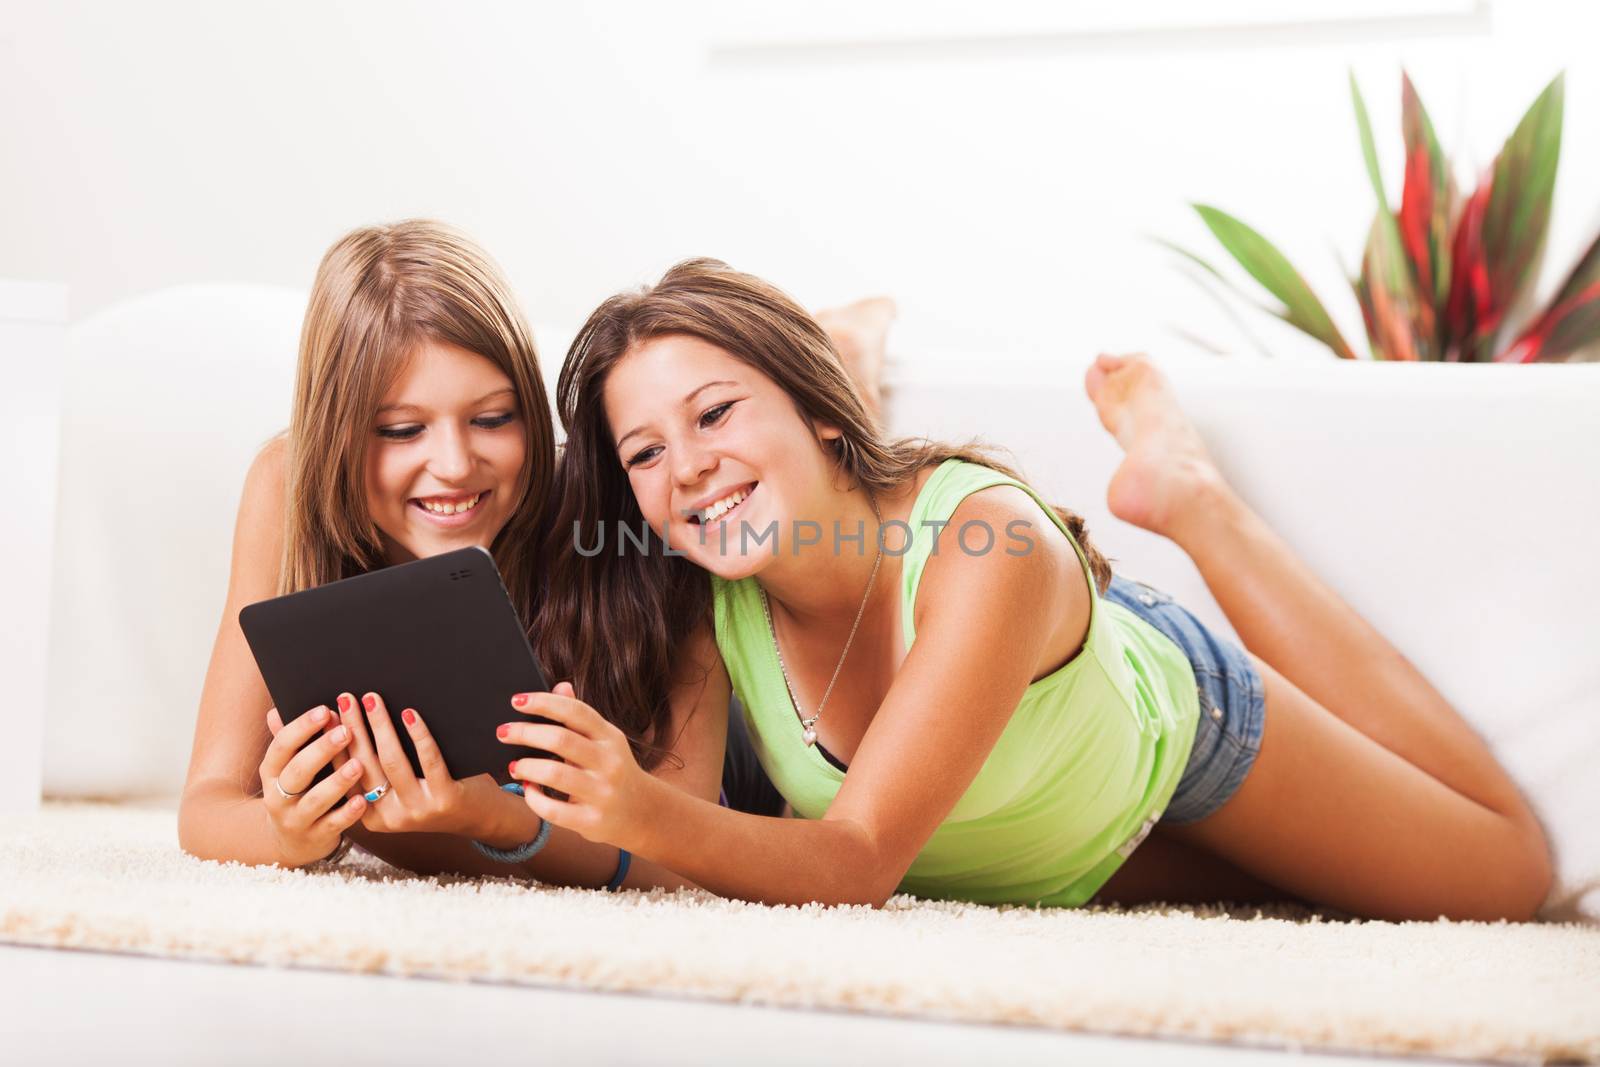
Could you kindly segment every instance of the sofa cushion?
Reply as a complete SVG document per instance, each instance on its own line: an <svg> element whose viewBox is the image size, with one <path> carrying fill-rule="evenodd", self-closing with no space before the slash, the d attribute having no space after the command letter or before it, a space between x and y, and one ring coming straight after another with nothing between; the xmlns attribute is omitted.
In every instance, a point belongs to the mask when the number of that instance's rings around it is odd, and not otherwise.
<svg viewBox="0 0 1600 1067"><path fill-rule="evenodd" d="M64 396L59 506L51 618L49 715L46 722L44 784L46 795L84 797L174 794L182 785L204 673L225 597L235 514L244 473L258 448L287 424L304 294L288 289L242 285L190 285L159 291L114 305L76 324L71 330Z"/></svg>

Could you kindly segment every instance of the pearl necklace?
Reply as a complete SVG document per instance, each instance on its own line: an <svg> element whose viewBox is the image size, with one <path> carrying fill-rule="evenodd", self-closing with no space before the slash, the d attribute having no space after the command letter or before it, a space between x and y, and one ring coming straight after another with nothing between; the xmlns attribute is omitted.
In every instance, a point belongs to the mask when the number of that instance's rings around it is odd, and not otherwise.
<svg viewBox="0 0 1600 1067"><path fill-rule="evenodd" d="M765 619L789 696L802 725L802 739L808 747L816 744L818 736L815 727L835 686L865 611L883 555L881 531L881 518L874 503L874 514L879 524L878 550L862 600L841 654L815 714L809 718L805 717L786 667L773 623L767 596L764 589L757 583Z"/></svg>

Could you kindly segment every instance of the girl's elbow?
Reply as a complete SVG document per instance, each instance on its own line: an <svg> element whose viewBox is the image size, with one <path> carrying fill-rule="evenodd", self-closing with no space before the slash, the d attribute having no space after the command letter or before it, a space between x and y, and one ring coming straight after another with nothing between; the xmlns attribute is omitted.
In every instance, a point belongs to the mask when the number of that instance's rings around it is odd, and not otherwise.
<svg viewBox="0 0 1600 1067"><path fill-rule="evenodd" d="M180 798L177 821L177 834L179 847L184 853L201 860L227 861L238 858L227 854L227 849L218 847L220 842L229 841L229 834L219 834L218 819L220 810L230 801L220 797L214 787L205 783L188 785ZM247 799L240 794L239 799Z"/></svg>
<svg viewBox="0 0 1600 1067"><path fill-rule="evenodd" d="M863 904L875 909L882 909L896 893L909 865L890 861L886 862L880 856L866 865L856 882L858 890L854 903Z"/></svg>
<svg viewBox="0 0 1600 1067"><path fill-rule="evenodd" d="M901 879L897 876L891 880L886 880L881 877L874 881L866 898L862 902L875 909L882 909L896 893Z"/></svg>
<svg viewBox="0 0 1600 1067"><path fill-rule="evenodd" d="M839 903L867 906L876 909L882 908L893 896L910 865L909 859L903 861L899 856L885 855L885 848L862 828L856 825L850 851L838 858L843 861L834 868L849 872Z"/></svg>
<svg viewBox="0 0 1600 1067"><path fill-rule="evenodd" d="M196 810L199 805L186 793L180 804L177 822L177 832L179 848L185 853L195 858L204 860L213 858L203 846L202 815Z"/></svg>
<svg viewBox="0 0 1600 1067"><path fill-rule="evenodd" d="M856 887L852 887L850 891L837 895L838 899L831 903L840 906L865 906L875 910L883 908L894 894L894 887L886 887L873 883Z"/></svg>
<svg viewBox="0 0 1600 1067"><path fill-rule="evenodd" d="M833 891L815 894L808 899L793 901L802 904L817 904L826 907L855 907L864 906L875 910L883 908L893 895L893 889L885 891L872 886L847 886Z"/></svg>

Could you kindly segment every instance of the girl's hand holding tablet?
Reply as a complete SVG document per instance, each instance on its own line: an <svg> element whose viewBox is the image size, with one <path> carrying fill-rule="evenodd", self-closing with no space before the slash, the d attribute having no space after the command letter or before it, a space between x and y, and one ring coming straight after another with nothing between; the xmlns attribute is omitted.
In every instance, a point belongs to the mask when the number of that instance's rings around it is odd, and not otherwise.
<svg viewBox="0 0 1600 1067"><path fill-rule="evenodd" d="M561 758L522 758L510 762L510 775L527 786L523 800L533 813L559 827L573 830L588 840L631 849L655 810L650 795L662 782L640 768L624 732L576 697L571 683L561 682L549 693L518 693L510 702L518 712L550 718L554 723L511 722L498 728L499 739L509 745L542 749ZM567 794L564 802L545 794L540 785Z"/></svg>
<svg viewBox="0 0 1600 1067"><path fill-rule="evenodd" d="M288 866L299 866L323 859L339 848L342 833L362 817L367 805L359 794L337 809L333 807L359 779L363 767L359 759L345 757L351 734L326 707L318 707L284 725L276 708L269 709L267 720L272 739L258 768L264 800L276 841ZM332 765L334 773L315 783L316 774Z"/></svg>
<svg viewBox="0 0 1600 1067"><path fill-rule="evenodd" d="M338 697L342 725L350 738L351 762L360 765L358 777L345 779L347 788L355 788L369 798L360 820L364 830L381 833L446 833L470 837L498 847L511 847L531 838L539 826L513 794L502 791L491 776L483 774L459 780L452 777L439 748L420 715L412 708L403 709L401 717L424 773L419 780L403 748L381 695L369 691L358 700L348 692Z"/></svg>

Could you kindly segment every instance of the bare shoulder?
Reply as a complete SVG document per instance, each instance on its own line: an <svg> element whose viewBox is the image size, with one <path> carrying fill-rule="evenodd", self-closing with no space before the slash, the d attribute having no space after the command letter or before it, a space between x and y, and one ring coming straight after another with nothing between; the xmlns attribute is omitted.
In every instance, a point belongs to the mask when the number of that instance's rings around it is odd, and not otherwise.
<svg viewBox="0 0 1600 1067"><path fill-rule="evenodd" d="M280 434L267 441L257 453L246 474L241 502L242 506L275 506L280 516L287 493L288 455L288 443L287 434Z"/></svg>
<svg viewBox="0 0 1600 1067"><path fill-rule="evenodd" d="M1088 582L1071 542L1033 497L1017 486L999 485L974 492L960 502L940 536L939 551L928 560L914 610L919 632L941 607L958 614L969 612L974 599L1004 605L1009 618L1019 622L1031 615L1056 636L1047 642L1048 660L1059 661L1080 643L1089 619L1092 600Z"/></svg>
<svg viewBox="0 0 1600 1067"><path fill-rule="evenodd" d="M1051 580L1062 563L1076 560L1070 544L1029 493L1014 485L995 485L964 496L937 535L918 590L916 613L920 625L929 597L922 595L930 588L950 587L956 583L1001 581L1022 586ZM887 503L892 512L909 518L921 493L941 465L924 466Z"/></svg>
<svg viewBox="0 0 1600 1067"><path fill-rule="evenodd" d="M209 784L234 798L242 791L247 796L259 786L254 770L269 743L263 720L271 700L238 623L238 613L245 605L277 595L282 559L286 491L287 447L281 436L267 443L254 459L245 477L236 520L228 590L203 687L186 790Z"/></svg>
<svg viewBox="0 0 1600 1067"><path fill-rule="evenodd" d="M288 445L286 435L279 435L265 444L255 457L245 477L237 515L233 548L232 587L234 592L258 599L276 592L284 542L287 499Z"/></svg>
<svg viewBox="0 0 1600 1067"><path fill-rule="evenodd" d="M942 533L937 560L947 565L940 569L975 568L992 577L1005 574L1015 581L1037 581L1051 577L1069 561L1076 567L1076 556L1068 540L1032 496L1014 485L997 485L971 493L958 504ZM928 573L935 572L935 560L930 558Z"/></svg>

